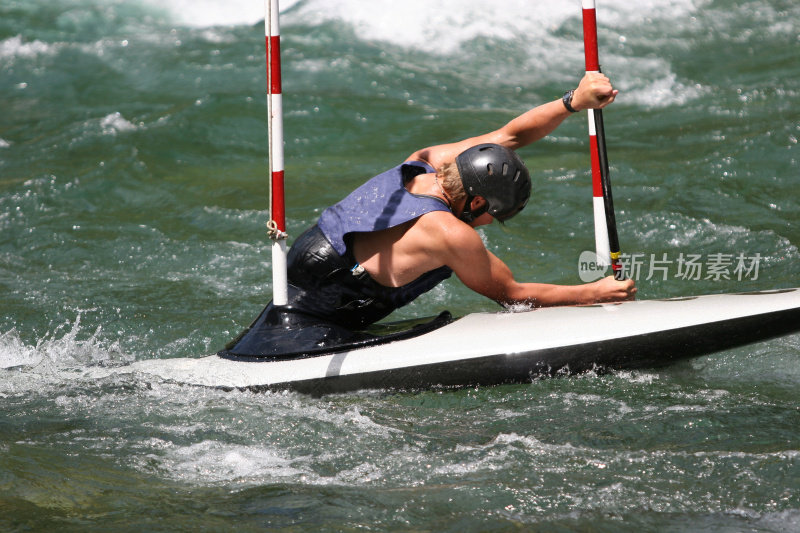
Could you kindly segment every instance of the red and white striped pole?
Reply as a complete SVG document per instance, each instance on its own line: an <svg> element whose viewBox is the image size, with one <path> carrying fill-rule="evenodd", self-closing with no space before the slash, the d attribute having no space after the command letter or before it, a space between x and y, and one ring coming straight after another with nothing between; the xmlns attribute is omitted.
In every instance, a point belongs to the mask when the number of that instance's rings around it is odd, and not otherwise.
<svg viewBox="0 0 800 533"><path fill-rule="evenodd" d="M610 264L616 279L624 279L620 257L620 250L616 226L605 141L602 109L589 110L588 117L592 174L594 219L597 260L606 266ZM597 36L595 0L582 0L583 26L586 73L600 72Z"/></svg>
<svg viewBox="0 0 800 533"><path fill-rule="evenodd" d="M274 305L287 305L288 299L287 261L284 186L283 119L282 108L280 54L279 0L265 0L265 41L266 45L268 109L270 191L269 209L270 217L268 224L269 234L273 242L272 247L273 301Z"/></svg>

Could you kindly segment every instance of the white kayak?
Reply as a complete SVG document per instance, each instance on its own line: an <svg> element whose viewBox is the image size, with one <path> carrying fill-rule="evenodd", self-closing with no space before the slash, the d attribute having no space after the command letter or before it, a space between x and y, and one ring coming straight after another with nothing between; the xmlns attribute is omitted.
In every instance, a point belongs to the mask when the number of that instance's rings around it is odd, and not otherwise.
<svg viewBox="0 0 800 533"><path fill-rule="evenodd" d="M664 365L682 358L693 357L800 331L800 288L760 292L714 295L584 306L539 309L521 312L478 313L468 315L416 337L341 352L298 357L286 360L225 358L217 355L203 357L140 361L134 364L134 370L179 383L229 389L294 390L315 395L361 389L413 389L525 382L539 376L578 373L590 370L644 368Z"/></svg>

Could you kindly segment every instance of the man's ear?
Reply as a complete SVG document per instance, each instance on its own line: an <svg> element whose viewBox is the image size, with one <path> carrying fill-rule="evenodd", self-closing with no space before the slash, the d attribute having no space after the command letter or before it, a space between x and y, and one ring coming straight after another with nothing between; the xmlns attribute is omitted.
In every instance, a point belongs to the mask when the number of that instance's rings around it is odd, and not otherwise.
<svg viewBox="0 0 800 533"><path fill-rule="evenodd" d="M487 202L485 198L481 196L478 196L474 197L470 205L470 210L472 211L476 211L482 208Z"/></svg>

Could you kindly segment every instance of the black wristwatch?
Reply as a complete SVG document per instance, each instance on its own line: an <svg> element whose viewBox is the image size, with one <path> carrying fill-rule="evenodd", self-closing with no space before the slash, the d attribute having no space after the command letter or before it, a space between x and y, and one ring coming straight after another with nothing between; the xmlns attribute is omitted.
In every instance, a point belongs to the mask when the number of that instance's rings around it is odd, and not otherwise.
<svg viewBox="0 0 800 533"><path fill-rule="evenodd" d="M574 113L579 111L571 106L574 94L574 90L567 90L562 97L562 101L565 107L569 112Z"/></svg>

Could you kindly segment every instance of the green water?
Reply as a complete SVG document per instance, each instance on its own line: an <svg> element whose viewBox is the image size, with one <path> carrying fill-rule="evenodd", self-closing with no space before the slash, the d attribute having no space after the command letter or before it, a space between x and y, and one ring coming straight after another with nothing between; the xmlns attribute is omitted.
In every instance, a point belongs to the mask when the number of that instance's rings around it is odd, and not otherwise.
<svg viewBox="0 0 800 533"><path fill-rule="evenodd" d="M516 386L407 393L372 391L314 399L300 395L218 391L155 381L125 370L129 361L199 356L219 349L253 319L271 295L266 178L266 106L261 2L124 2L120 0L0 0L0 530L126 531L241 530L326 531L800 531L800 336L791 336L654 370L542 380ZM800 286L800 185L797 140L800 135L800 9L791 1L612 2L599 4L601 63L622 93L604 114L622 251L642 261L638 282L641 299ZM482 2L407 3L303 0L285 3L282 18L289 232L294 237L354 186L421 147L494 129L529 107L556 98L578 81L584 64L578 3L502 1L488 12ZM578 284L578 255L593 246L586 124L582 116L570 119L552 137L520 151L534 172L534 198L508 226L493 225L482 232L490 249L509 264L518 279ZM496 311L497 307L451 279L395 316ZM712 263L758 258L758 271L711 273ZM699 256L699 280L678 275L680 254Z"/></svg>

